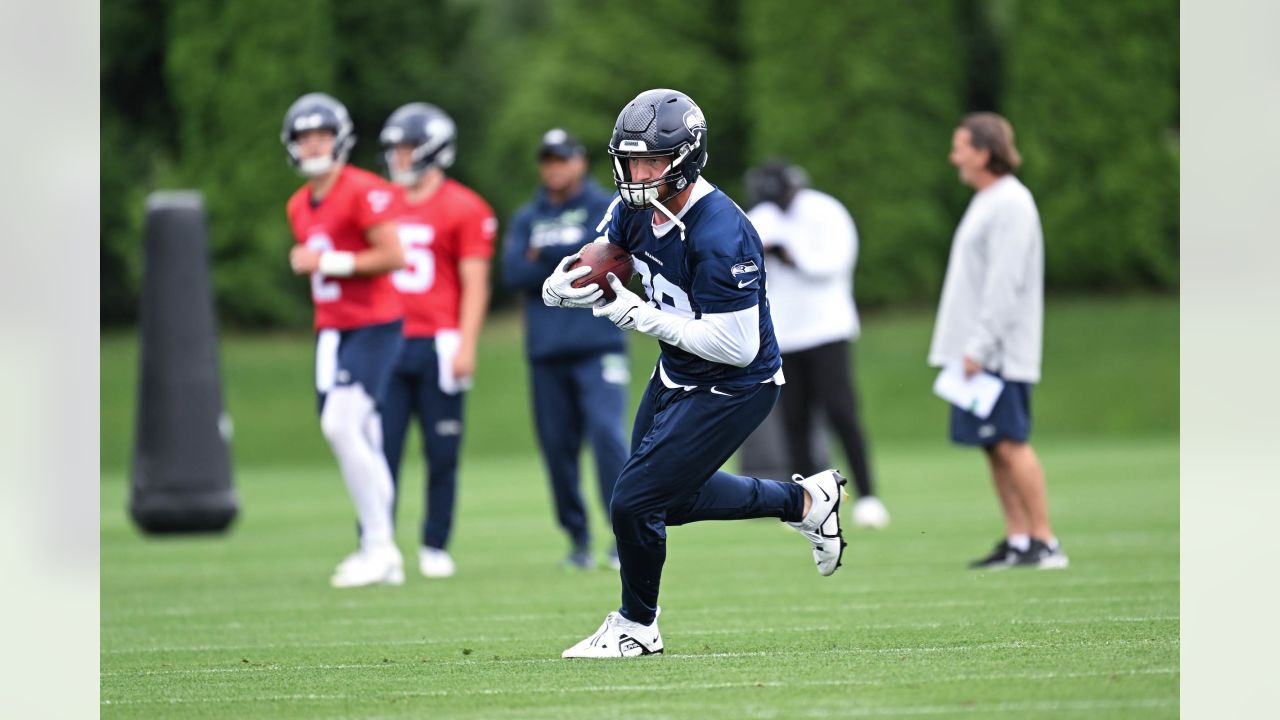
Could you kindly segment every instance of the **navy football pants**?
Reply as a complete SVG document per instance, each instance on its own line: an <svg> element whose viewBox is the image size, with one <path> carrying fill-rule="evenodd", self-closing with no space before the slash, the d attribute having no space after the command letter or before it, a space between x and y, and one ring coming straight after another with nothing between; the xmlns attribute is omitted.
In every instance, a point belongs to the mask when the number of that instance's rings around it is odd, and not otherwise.
<svg viewBox="0 0 1280 720"><path fill-rule="evenodd" d="M779 387L772 383L715 388L732 395L713 394L708 386L689 391L666 388L656 373L651 379L636 414L632 439L632 452L616 484L611 505L611 516L621 564L622 596L621 614L634 622L649 624L655 620L660 581L666 554L666 527L705 520L727 520L770 517L791 521L801 520L804 492L799 484L738 476L719 469L771 411L779 395Z"/></svg>
<svg viewBox="0 0 1280 720"><path fill-rule="evenodd" d="M458 461L462 435L464 393L449 395L440 390L438 378L438 357L433 338L406 338L390 376L382 404L383 446L396 489L395 498L397 503L400 464L411 417L416 415L419 421L427 467L425 520L422 525L421 541L424 546L440 549L446 548L452 527L456 494Z"/></svg>
<svg viewBox="0 0 1280 720"><path fill-rule="evenodd" d="M579 456L584 435L589 439L595 459L600 497L607 513L615 484L627 455L623 426L627 387L625 383L606 381L603 355L591 355L582 358L530 363L534 415L538 438L550 481L557 519L576 548L587 548L590 539L585 505L580 491Z"/></svg>

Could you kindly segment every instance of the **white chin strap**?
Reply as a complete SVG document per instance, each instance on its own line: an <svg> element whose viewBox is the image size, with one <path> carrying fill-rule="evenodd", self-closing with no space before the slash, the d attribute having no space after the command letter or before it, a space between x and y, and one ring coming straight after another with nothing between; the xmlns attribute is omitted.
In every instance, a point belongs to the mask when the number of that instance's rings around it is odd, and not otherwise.
<svg viewBox="0 0 1280 720"><path fill-rule="evenodd" d="M656 189L649 200L650 204L654 206L656 210L660 212L664 215L672 222L683 231L685 227L681 221L663 204L657 201Z"/></svg>
<svg viewBox="0 0 1280 720"><path fill-rule="evenodd" d="M299 172L304 176L310 178L318 177L323 175L331 170L334 164L332 156L321 156L323 157L308 158L300 160L298 164Z"/></svg>
<svg viewBox="0 0 1280 720"><path fill-rule="evenodd" d="M656 190L652 190L652 196L649 200L656 210L666 216L680 231L682 241L686 241L685 226L664 204L658 202Z"/></svg>

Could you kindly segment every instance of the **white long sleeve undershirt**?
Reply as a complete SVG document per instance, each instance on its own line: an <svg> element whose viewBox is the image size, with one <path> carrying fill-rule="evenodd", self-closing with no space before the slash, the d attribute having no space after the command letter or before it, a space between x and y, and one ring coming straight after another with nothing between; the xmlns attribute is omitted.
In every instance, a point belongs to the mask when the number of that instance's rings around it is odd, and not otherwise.
<svg viewBox="0 0 1280 720"><path fill-rule="evenodd" d="M639 312L636 321L636 330L710 361L740 367L748 367L759 352L759 306L755 305L745 309L726 313L704 313L698 318L681 317L646 305Z"/></svg>

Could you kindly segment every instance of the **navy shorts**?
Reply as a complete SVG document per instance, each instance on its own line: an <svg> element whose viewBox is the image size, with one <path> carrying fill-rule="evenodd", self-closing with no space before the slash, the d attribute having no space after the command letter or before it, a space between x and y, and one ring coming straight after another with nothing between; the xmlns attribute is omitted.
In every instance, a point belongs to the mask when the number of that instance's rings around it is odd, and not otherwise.
<svg viewBox="0 0 1280 720"><path fill-rule="evenodd" d="M316 366L316 386L319 411L323 410L325 396L331 388L358 384L381 406L390 374L402 343L402 322L397 320L393 322L344 330L322 329L317 337Z"/></svg>
<svg viewBox="0 0 1280 720"><path fill-rule="evenodd" d="M952 442L963 445L989 447L1004 439L1020 442L1028 442L1031 427L1030 408L1031 384L1006 380L1004 387L989 417L983 419L965 410L951 405L950 436Z"/></svg>

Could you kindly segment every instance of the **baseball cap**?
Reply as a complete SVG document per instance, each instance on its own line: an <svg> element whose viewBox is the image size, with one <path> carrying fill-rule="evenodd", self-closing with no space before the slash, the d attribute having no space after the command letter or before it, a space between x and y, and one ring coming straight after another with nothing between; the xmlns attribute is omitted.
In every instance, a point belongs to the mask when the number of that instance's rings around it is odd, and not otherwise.
<svg viewBox="0 0 1280 720"><path fill-rule="evenodd" d="M538 153L539 161L550 154L563 159L569 159L576 156L582 156L586 155L586 149L578 139L561 128L554 128L545 132L542 138Z"/></svg>

